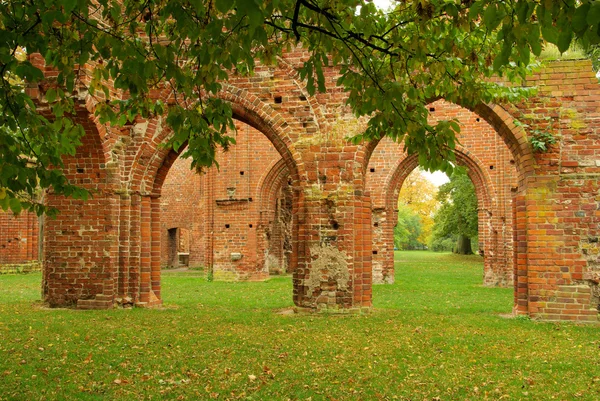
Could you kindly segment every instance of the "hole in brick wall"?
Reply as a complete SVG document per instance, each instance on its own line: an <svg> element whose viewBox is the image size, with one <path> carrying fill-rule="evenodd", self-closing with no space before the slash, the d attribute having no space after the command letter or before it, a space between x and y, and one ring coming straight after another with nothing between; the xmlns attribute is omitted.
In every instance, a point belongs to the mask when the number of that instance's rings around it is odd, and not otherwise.
<svg viewBox="0 0 600 401"><path fill-rule="evenodd" d="M379 225L378 221L377 223L376 221L374 224L374 227L378 227Z"/></svg>
<svg viewBox="0 0 600 401"><path fill-rule="evenodd" d="M240 175L244 176L242 175L244 175L244 171L240 171Z"/></svg>
<svg viewBox="0 0 600 401"><path fill-rule="evenodd" d="M302 101L306 101L307 100L306 96L302 95L300 97L299 95L299 99Z"/></svg>
<svg viewBox="0 0 600 401"><path fill-rule="evenodd" d="M280 96L275 96L274 98L274 102L277 104L281 104L282 102L282 97Z"/></svg>
<svg viewBox="0 0 600 401"><path fill-rule="evenodd" d="M76 169L77 173L84 173L85 169L84 171L84 168L78 168Z"/></svg>
<svg viewBox="0 0 600 401"><path fill-rule="evenodd" d="M493 170L494 168L494 167L492 164L489 168L491 169L489 170Z"/></svg>
<svg viewBox="0 0 600 401"><path fill-rule="evenodd" d="M253 224L249 224L249 228L253 228Z"/></svg>
<svg viewBox="0 0 600 401"><path fill-rule="evenodd" d="M339 223L335 220L331 220L330 223L331 227L335 230L338 230L339 228Z"/></svg>
<svg viewBox="0 0 600 401"><path fill-rule="evenodd" d="M508 162L512 165L516 164L515 163L515 160L513 159L512 159Z"/></svg>
<svg viewBox="0 0 600 401"><path fill-rule="evenodd" d="M480 122L481 121L480 118L476 118L476 122Z"/></svg>
<svg viewBox="0 0 600 401"><path fill-rule="evenodd" d="M230 224L225 224L225 228L230 228Z"/></svg>
<svg viewBox="0 0 600 401"><path fill-rule="evenodd" d="M375 168L370 168L370 172L373 173L375 172Z"/></svg>
<svg viewBox="0 0 600 401"><path fill-rule="evenodd" d="M435 107L430 107L429 110L431 112L435 112Z"/></svg>
<svg viewBox="0 0 600 401"><path fill-rule="evenodd" d="M373 250L372 253L372 254L377 255L378 253L378 251L377 250Z"/></svg>
<svg viewBox="0 0 600 401"><path fill-rule="evenodd" d="M249 200L247 201L252 202L253 200L253 198L251 197L247 199Z"/></svg>

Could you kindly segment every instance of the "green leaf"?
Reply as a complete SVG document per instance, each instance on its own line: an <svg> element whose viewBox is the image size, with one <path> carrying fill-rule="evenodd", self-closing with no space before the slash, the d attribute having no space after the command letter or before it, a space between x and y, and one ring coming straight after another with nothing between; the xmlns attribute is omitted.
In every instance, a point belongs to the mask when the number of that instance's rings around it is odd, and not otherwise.
<svg viewBox="0 0 600 401"><path fill-rule="evenodd" d="M542 36L545 40L551 43L556 44L558 43L559 35L559 33L555 26L549 25L544 25L541 30Z"/></svg>
<svg viewBox="0 0 600 401"><path fill-rule="evenodd" d="M563 53L569 49L572 40L573 32L570 30L566 31L561 32L558 38L557 45L560 52Z"/></svg>
<svg viewBox="0 0 600 401"><path fill-rule="evenodd" d="M14 214L19 214L22 210L22 206L20 200L16 198L12 198L9 200L9 204L10 208Z"/></svg>
<svg viewBox="0 0 600 401"><path fill-rule="evenodd" d="M75 8L77 4L77 0L63 0L61 1L64 11L65 14L70 14Z"/></svg>
<svg viewBox="0 0 600 401"><path fill-rule="evenodd" d="M233 6L234 0L216 0L216 9L222 13L225 13L229 11ZM242 0L242 2L246 1L248 0Z"/></svg>
<svg viewBox="0 0 600 401"><path fill-rule="evenodd" d="M572 26L574 31L578 33L584 32L588 28L587 17L591 7L590 3L585 3L578 7L573 15L572 22Z"/></svg>
<svg viewBox="0 0 600 401"><path fill-rule="evenodd" d="M51 88L47 90L45 95L46 99L49 103L53 103L56 99L57 92L56 91L54 88Z"/></svg>
<svg viewBox="0 0 600 401"><path fill-rule="evenodd" d="M588 25L595 25L599 23L600 21L600 1L593 1L595 2L591 3L590 9L588 13L587 14L586 20ZM584 7L582 5L580 8Z"/></svg>

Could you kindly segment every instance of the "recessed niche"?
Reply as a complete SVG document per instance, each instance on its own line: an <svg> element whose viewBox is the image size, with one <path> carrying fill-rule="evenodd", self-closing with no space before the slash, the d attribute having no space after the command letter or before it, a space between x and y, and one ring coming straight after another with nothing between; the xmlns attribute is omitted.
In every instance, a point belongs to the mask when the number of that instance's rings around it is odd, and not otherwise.
<svg viewBox="0 0 600 401"><path fill-rule="evenodd" d="M84 168L78 168L76 169L77 173L84 173L85 169L84 171Z"/></svg>
<svg viewBox="0 0 600 401"><path fill-rule="evenodd" d="M480 122L481 121L480 118L476 118L476 122Z"/></svg>
<svg viewBox="0 0 600 401"><path fill-rule="evenodd" d="M378 227L379 225L378 221L377 223L376 221L374 224L374 227Z"/></svg>
<svg viewBox="0 0 600 401"><path fill-rule="evenodd" d="M377 255L378 253L378 251L377 250L373 250L372 253L373 255Z"/></svg>
<svg viewBox="0 0 600 401"><path fill-rule="evenodd" d="M302 95L298 97L300 98L299 99L302 101L306 101L307 98L303 95Z"/></svg>
<svg viewBox="0 0 600 401"><path fill-rule="evenodd" d="M492 166L491 164L489 168L491 169L489 170L491 170L495 169L494 168L493 164Z"/></svg>
<svg viewBox="0 0 600 401"><path fill-rule="evenodd" d="M370 168L370 172L373 173L375 172L375 168Z"/></svg>
<svg viewBox="0 0 600 401"><path fill-rule="evenodd" d="M253 224L249 224L249 228L253 228Z"/></svg>
<svg viewBox="0 0 600 401"><path fill-rule="evenodd" d="M244 171L240 171L240 175L243 176L244 175Z"/></svg>
<svg viewBox="0 0 600 401"><path fill-rule="evenodd" d="M430 107L429 110L431 112L435 112L435 107Z"/></svg>
<svg viewBox="0 0 600 401"><path fill-rule="evenodd" d="M230 224L225 224L225 228L228 228L226 229L230 228Z"/></svg>
<svg viewBox="0 0 600 401"><path fill-rule="evenodd" d="M274 99L274 103L279 104L283 103L282 102L282 97L280 96L275 96Z"/></svg>

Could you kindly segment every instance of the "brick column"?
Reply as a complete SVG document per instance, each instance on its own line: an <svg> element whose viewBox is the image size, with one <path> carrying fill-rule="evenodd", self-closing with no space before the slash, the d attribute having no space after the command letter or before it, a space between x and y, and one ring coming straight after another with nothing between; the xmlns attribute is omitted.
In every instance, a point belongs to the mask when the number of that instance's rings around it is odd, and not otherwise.
<svg viewBox="0 0 600 401"><path fill-rule="evenodd" d="M364 181L357 171L352 159L356 148L328 146L312 146L306 156L315 158L306 163L308 182L302 188L305 212L300 214L300 227L297 243L299 259L294 275L294 301L299 308L316 311L333 312L359 311L371 307L371 279L372 273L371 256L372 248L370 198L364 194Z"/></svg>

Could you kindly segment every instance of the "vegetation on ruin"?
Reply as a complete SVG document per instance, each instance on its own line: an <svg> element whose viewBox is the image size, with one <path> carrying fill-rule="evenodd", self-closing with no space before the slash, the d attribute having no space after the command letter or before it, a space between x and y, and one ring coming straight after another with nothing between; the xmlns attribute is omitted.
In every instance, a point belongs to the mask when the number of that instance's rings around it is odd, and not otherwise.
<svg viewBox="0 0 600 401"><path fill-rule="evenodd" d="M596 356L600 345L597 326L557 323L540 323L524 318L505 318L512 308L512 289L481 287L482 263L480 258L415 251L397 253L396 284L374 287L374 311L367 315L326 316L278 314L291 306L292 279L283 276L261 283L209 283L196 271L163 273L165 308L157 310L135 309L126 310L86 311L41 308L39 300L40 275L0 275L0 400L47 399L97 400L101 399L260 400L402 400L573 400L592 400L600 398L600 362Z"/></svg>
<svg viewBox="0 0 600 401"><path fill-rule="evenodd" d="M325 89L325 67L334 65L340 73L337 83L348 91L348 102L356 115L369 118L368 129L357 140L387 135L404 142L409 153L418 153L420 164L432 169L450 170L459 125L454 121L440 121L430 126L426 104L439 97L468 107L480 102L516 100L524 93L515 86L503 86L487 78L499 74L516 83L528 72L535 55L539 56L548 41L564 53L575 39L586 48L599 42L600 2L589 0L538 1L526 0L503 2L488 0L416 0L396 2L393 10L386 14L367 0L275 0L271 1L227 0L208 1L156 0L7 0L0 3L0 208L17 212L23 208L44 212L37 195L38 186L78 198L88 197L88 193L69 182L59 169L49 168L61 165L61 156L74 153L85 130L72 118L77 102L89 95L96 103L95 111L101 123L118 126L134 122L137 117L162 116L175 133L170 145L177 149L187 144L186 156L192 156L196 167L212 165L217 147L228 147L234 140L225 133L233 127L231 106L215 98L230 73L251 74L258 62L272 64L282 52L300 43L311 54L299 71L310 93ZM43 80L43 73L22 54L41 53L49 67L58 71L57 76L38 87L43 98L37 104L26 90L27 83L35 85ZM167 104L153 95L158 91L174 101Z"/></svg>

